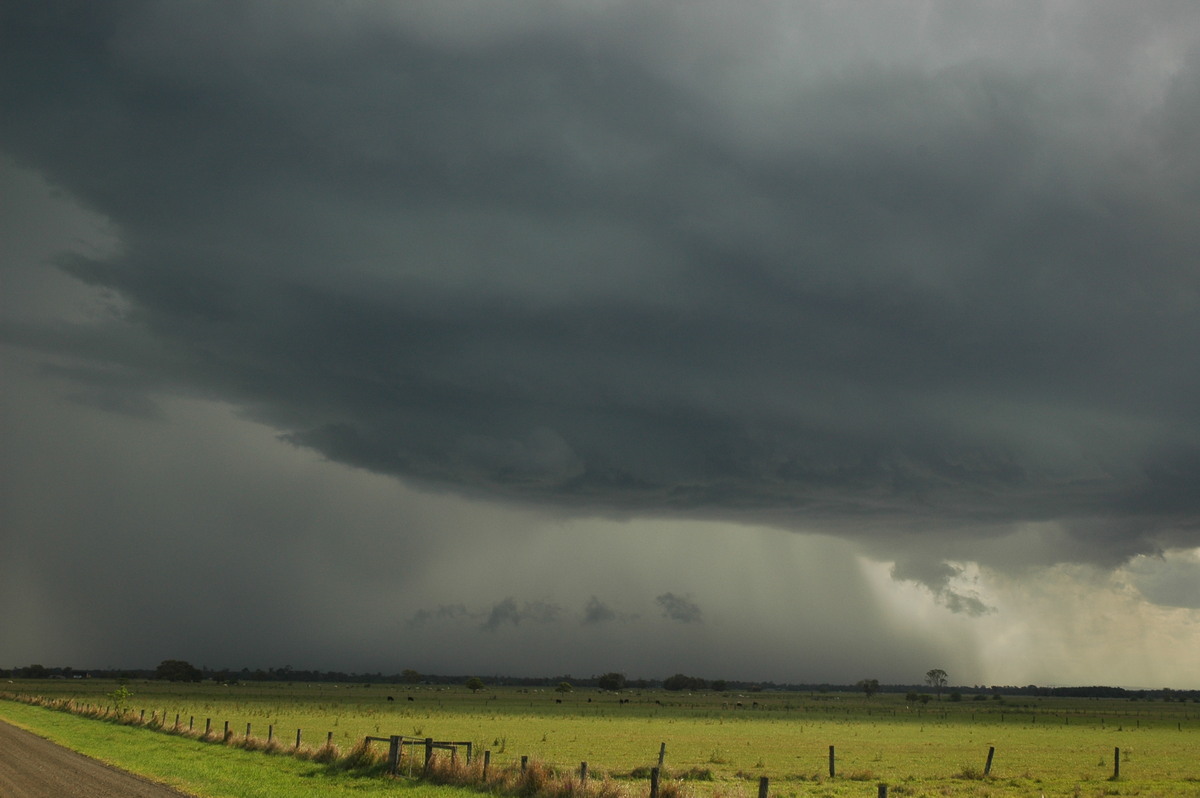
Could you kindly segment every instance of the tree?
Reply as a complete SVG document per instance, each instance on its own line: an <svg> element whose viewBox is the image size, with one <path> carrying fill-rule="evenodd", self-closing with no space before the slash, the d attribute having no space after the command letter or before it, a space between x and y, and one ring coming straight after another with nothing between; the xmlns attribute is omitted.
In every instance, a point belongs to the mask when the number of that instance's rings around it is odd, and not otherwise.
<svg viewBox="0 0 1200 798"><path fill-rule="evenodd" d="M556 692L563 693L570 693L573 689L572 685L567 681L563 681L555 688Z"/></svg>
<svg viewBox="0 0 1200 798"><path fill-rule="evenodd" d="M484 682L479 677L471 677L465 682L465 686L474 693L475 693L484 688L485 686Z"/></svg>
<svg viewBox="0 0 1200 798"><path fill-rule="evenodd" d="M126 686L122 685L113 691L106 694L106 697L112 700L117 712L122 713L127 710L132 696L132 692L128 690Z"/></svg>
<svg viewBox="0 0 1200 798"><path fill-rule="evenodd" d="M412 669L404 669L401 674L401 682L408 684L416 684L421 681L421 677L420 673Z"/></svg>
<svg viewBox="0 0 1200 798"><path fill-rule="evenodd" d="M702 690L707 687L707 683L704 679L697 677L692 677L679 673L663 680L663 689L670 691L695 690Z"/></svg>
<svg viewBox="0 0 1200 798"><path fill-rule="evenodd" d="M938 668L928 670L925 679L926 684L935 689L939 702L941 692L947 683L948 676L945 670Z"/></svg>
<svg viewBox="0 0 1200 798"><path fill-rule="evenodd" d="M202 672L186 661L170 659L161 662L156 669L155 678L175 682L185 681L190 682L198 682L202 680L203 676Z"/></svg>
<svg viewBox="0 0 1200 798"><path fill-rule="evenodd" d="M877 679L864 679L857 682L857 687L863 691L869 700L879 689L879 683Z"/></svg>
<svg viewBox="0 0 1200 798"><path fill-rule="evenodd" d="M626 685L626 676L622 673L610 672L600 676L597 680L597 686L604 690L614 691L619 691Z"/></svg>

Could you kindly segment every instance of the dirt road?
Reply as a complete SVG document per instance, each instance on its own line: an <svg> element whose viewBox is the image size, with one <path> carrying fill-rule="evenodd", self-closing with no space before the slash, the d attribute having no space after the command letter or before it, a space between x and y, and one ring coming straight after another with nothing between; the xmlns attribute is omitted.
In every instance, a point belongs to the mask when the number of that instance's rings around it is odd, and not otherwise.
<svg viewBox="0 0 1200 798"><path fill-rule="evenodd" d="M0 796L7 798L186 798L185 794L106 765L0 721Z"/></svg>

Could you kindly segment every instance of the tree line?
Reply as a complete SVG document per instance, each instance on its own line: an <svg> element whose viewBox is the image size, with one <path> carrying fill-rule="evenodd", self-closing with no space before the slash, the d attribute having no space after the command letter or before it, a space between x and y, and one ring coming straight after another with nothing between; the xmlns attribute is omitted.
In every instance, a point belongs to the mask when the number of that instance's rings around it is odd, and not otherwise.
<svg viewBox="0 0 1200 798"><path fill-rule="evenodd" d="M51 667L35 664L0 670L0 678L57 679L89 678L110 679L158 679L172 681L201 682L208 681L227 684L262 681L324 683L392 684L462 686L472 674L449 675L425 674L409 668L392 674L295 669L290 666L240 670L197 667L183 660L163 660L156 668L134 669L79 669L72 667ZM944 688L946 683L940 679L922 684L881 684L875 679L861 680L856 683L794 683L756 682L718 679L710 680L678 673L661 679L629 679L622 673L610 672L586 677L574 677L568 674L545 677L492 676L483 680L491 686L543 687L553 689L567 682L575 688L593 688L611 691L653 689L676 691L750 692L767 691L895 693L908 694L924 687ZM1152 689L1132 689L1110 686L1047 687L1031 685L954 686L953 691L965 695L989 695L1106 698L1121 698L1135 700L1200 701L1200 690Z"/></svg>

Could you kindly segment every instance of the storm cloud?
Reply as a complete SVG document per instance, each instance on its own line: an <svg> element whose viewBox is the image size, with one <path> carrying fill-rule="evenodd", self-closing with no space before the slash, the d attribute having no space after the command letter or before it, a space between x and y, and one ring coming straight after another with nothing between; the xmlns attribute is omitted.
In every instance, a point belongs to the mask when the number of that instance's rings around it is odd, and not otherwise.
<svg viewBox="0 0 1200 798"><path fill-rule="evenodd" d="M5 311L0 339L32 378L55 381L66 401L141 424L161 424L174 401L222 402L298 450L432 492L574 518L706 520L841 537L891 566L894 580L920 586L952 613L980 619L997 607L963 576L968 561L1006 572L1061 563L1111 568L1200 546L1200 230L1195 222L1200 181L1200 15L1190 3L891 4L868 11L811 3L367 3L63 3L8 3L0 27L0 148L16 169L37 175L110 229L113 245L54 254L55 275L25 259L5 263L19 283L102 297L87 313ZM467 617L488 632L559 621L588 598L517 593L504 584L490 597L445 596L407 618L420 628ZM1149 600L1195 608L1180 565L1139 578ZM667 620L700 626L699 604L668 591L655 600ZM593 595L580 616L589 629L625 617Z"/></svg>

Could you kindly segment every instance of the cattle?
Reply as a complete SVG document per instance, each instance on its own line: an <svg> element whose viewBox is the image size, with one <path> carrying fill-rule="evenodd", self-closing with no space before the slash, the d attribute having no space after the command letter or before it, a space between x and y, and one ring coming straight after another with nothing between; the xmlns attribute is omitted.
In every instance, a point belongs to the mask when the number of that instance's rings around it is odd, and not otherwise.
<svg viewBox="0 0 1200 798"><path fill-rule="evenodd" d="M392 702L395 700L394 697L389 695L389 696L385 697L388 702Z"/></svg>

